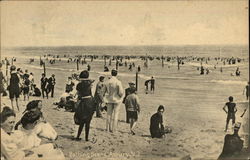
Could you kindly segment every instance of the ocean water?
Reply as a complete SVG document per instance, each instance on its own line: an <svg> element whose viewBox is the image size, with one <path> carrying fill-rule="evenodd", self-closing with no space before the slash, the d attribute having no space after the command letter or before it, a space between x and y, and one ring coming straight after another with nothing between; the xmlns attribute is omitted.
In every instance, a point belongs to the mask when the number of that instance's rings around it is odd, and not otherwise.
<svg viewBox="0 0 250 160"><path fill-rule="evenodd" d="M248 46L234 45L236 46L230 45L225 46L215 45L197 45L175 46L164 46L158 45L160 46L71 46L49 47L26 47L4 48L7 50L11 50L15 51L20 52L24 55L29 56L38 56L46 54L69 55L73 55L71 56L78 55L92 54L99 55L150 55L163 56L161 55L168 56L166 55L173 56L188 56L213 57L217 56L226 57L241 57L248 58Z"/></svg>
<svg viewBox="0 0 250 160"><path fill-rule="evenodd" d="M156 80L156 91L155 96L162 97L169 99L163 95L174 94L174 102L178 99L186 104L187 100L191 102L193 101L193 95L199 94L197 98L202 95L203 91L205 95L199 99L203 101L210 100L210 96L214 98L212 102L221 102L221 98L226 99L229 95L241 95L243 89L249 79L249 56L247 46L86 46L79 47L35 47L9 48L2 51L2 58L6 56L11 57L17 57L18 61L25 67L37 70L41 73L43 72L43 68L39 64L39 59L41 55L46 64L46 69L48 74L57 73L59 77L63 80L59 86L63 86L68 76L69 76L73 73L78 73L82 70L87 69L87 64L91 64L91 76L98 81L98 76L103 75L110 76L109 72L103 72L104 60L100 58L91 62L89 57L86 59L87 63L83 65L79 64L80 71L76 71L76 63L74 62L67 63L67 57L53 64L49 64L43 56L47 54L54 55L59 55L62 59L66 54L73 58L77 55L129 55L172 56L184 56L211 57L211 59L207 64L203 62L204 68L209 68L210 72L208 75L200 75L200 71L196 68L200 66L200 62L196 61L184 61L184 65L180 65L180 70L177 69L177 64L176 60L166 61L164 63L164 67L162 67L162 61L155 59L153 61L149 61L149 67L147 68L143 67L145 60L136 59L134 62L136 66L141 65L141 71L139 74L139 92L144 93L144 84L145 80L149 79L153 76ZM129 81L135 81L136 68L129 72L128 67L122 66L121 65L119 68L119 77L126 88ZM233 65L223 65L223 61L215 61L213 57L227 57L225 58L237 57L245 60L240 63L237 63ZM234 74L237 67L239 67L242 75L238 77L230 75ZM29 58L35 58L35 63L29 64ZM112 62L111 66L108 66L110 69L115 68L115 61ZM190 99L184 99L182 94L191 96ZM223 73L220 72L220 67L223 67ZM131 60L126 60L128 64L132 62ZM239 100L245 97L239 96ZM208 104L203 107L209 108ZM190 108L189 104L186 108ZM107 59L107 66L109 61ZM216 64L216 70L214 67ZM213 96L219 94L219 96Z"/></svg>
<svg viewBox="0 0 250 160"><path fill-rule="evenodd" d="M200 71L196 69L201 65L199 61L184 61L184 65L180 65L180 70L177 70L177 61L164 62L164 67L162 67L162 60L157 60L149 61L149 68L143 67L144 61L139 59L133 60L136 66L141 65L141 72L137 75L139 76L138 83L138 95L140 99L143 116L138 123L148 123L149 118L160 104L166 106L165 120L167 124L174 126L175 130L182 128L184 133L182 134L192 134L195 127L195 132L208 129L215 128L218 132L221 131L220 135L223 140L223 138L226 115L222 109L229 96L233 96L239 108L236 120L241 114L243 109L240 104L246 101L245 97L242 93L244 88L249 80L249 58L248 47L244 46L119 46L90 46L86 47L37 47L15 48L2 50L1 58L8 57L17 57L17 62L13 63L24 70L27 69L35 74L35 81L39 86L41 74L44 70L39 64L40 55L45 62L47 75L50 76L52 73L56 75L57 82L54 94L58 97L63 93L67 77L74 73L78 73L87 68L88 63L91 65L90 78L95 80L95 85L100 75L110 76L110 72L103 72L104 59L96 59L92 62L88 57L85 65L79 64L79 71L76 70L76 62L67 63L67 58L62 59L62 61L58 61L54 64L49 64L47 60L42 56L47 54L63 56L68 54L71 58L77 55L131 55L170 56L186 56L211 57L211 61L202 64L205 68L209 68L210 74L200 75ZM118 76L122 83L125 89L130 81L135 81L136 69L129 71L128 67L120 66ZM154 94L145 94L144 85L145 80L149 79L153 76L156 80L156 89ZM215 61L213 57L237 57L245 60L240 63L232 65L224 64L220 61ZM241 77L231 76L232 72L234 74L237 67L239 67L241 72ZM211 153L213 150L219 151L222 144L219 144L215 150L212 146ZM205 139L200 139L199 144L206 144ZM146 124L145 128L141 128L144 132L148 132L148 127ZM29 63L29 58L35 58L35 62ZM115 68L115 62L114 60L109 68ZM218 141L218 137L214 137L212 144ZM222 73L220 67L224 68ZM202 153L206 157L206 152ZM128 64L132 61L127 60ZM205 151L209 152L209 148ZM93 94L95 89L93 87Z"/></svg>

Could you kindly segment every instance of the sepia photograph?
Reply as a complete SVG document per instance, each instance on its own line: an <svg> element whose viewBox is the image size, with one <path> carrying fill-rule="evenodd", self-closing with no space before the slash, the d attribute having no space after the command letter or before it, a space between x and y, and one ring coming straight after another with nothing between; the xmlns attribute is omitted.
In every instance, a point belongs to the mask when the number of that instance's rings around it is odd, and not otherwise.
<svg viewBox="0 0 250 160"><path fill-rule="evenodd" d="M27 1L4 1L0 2L0 17L1 21L0 30L0 78L1 160L246 160L250 160L249 118L249 0L175 0L155 1L141 0L137 1L127 0L87 1L83 0Z"/></svg>

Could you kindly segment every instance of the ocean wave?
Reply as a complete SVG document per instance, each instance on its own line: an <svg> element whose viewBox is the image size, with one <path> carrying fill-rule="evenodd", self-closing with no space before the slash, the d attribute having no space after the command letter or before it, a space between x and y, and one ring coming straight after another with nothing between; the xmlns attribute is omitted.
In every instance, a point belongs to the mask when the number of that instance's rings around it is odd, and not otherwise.
<svg viewBox="0 0 250 160"><path fill-rule="evenodd" d="M67 69L63 68L51 67L46 67L46 69L56 70L65 71L75 72L78 70L74 69ZM26 66L30 68L38 69L43 70L43 67L32 65L28 64L30 65L24 64L24 66Z"/></svg>
<svg viewBox="0 0 250 160"><path fill-rule="evenodd" d="M246 85L247 83L247 81L242 81L228 80L212 80L209 82L215 83L228 84L235 84Z"/></svg>
<svg viewBox="0 0 250 160"><path fill-rule="evenodd" d="M230 64L232 65L226 64L227 65L219 64L204 64L203 62L202 66L206 68L213 68L214 66L219 67L226 68L233 67L237 67L247 65L246 63L242 63L238 64L240 63L234 64ZM202 64L198 63L188 62L190 63L186 63L186 64L197 67L200 67L201 65Z"/></svg>

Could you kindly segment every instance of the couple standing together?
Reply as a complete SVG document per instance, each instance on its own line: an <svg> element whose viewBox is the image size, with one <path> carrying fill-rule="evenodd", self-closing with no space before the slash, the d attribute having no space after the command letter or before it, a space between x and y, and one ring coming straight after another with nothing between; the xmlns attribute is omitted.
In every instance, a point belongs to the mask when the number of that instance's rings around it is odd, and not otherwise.
<svg viewBox="0 0 250 160"><path fill-rule="evenodd" d="M103 86L104 87L101 98L103 102L94 102L91 91L92 85L94 81L89 79L89 72L85 70L80 73L79 78L80 76L80 81L76 87L76 89L78 93L78 98L79 104L76 110L74 118L75 122L79 127L77 136L74 140L81 140L80 136L83 128L85 124L85 140L88 141L88 139L90 124L93 114L95 110L96 103L106 103L107 109L107 116L106 127L107 131L112 132L116 132L117 130L119 112L121 104L123 100L124 92L121 81L119 81L116 77L118 73L117 70L112 69L111 73L112 77L107 80ZM97 92L98 92L99 88L96 88ZM99 105L101 104L96 104Z"/></svg>

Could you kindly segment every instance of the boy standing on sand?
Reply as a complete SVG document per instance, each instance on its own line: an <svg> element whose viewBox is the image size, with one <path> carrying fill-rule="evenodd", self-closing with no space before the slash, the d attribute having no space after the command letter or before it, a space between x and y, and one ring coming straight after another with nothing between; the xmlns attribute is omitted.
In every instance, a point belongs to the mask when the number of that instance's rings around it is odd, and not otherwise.
<svg viewBox="0 0 250 160"><path fill-rule="evenodd" d="M223 110L227 113L227 117L226 122L225 132L227 132L228 126L230 119L232 119L232 125L236 124L235 123L235 114L237 111L236 105L233 101L233 97L231 95L229 98L229 102L227 102L223 108ZM227 106L227 111L226 109Z"/></svg>
<svg viewBox="0 0 250 160"><path fill-rule="evenodd" d="M133 82L129 82L129 88L126 88L125 91L125 95L123 101L124 105L125 103L125 101L128 95L131 94L131 89L135 88L135 83ZM128 111L126 106L125 104L126 112L126 123L129 123L129 119L128 112L126 111Z"/></svg>
<svg viewBox="0 0 250 160"><path fill-rule="evenodd" d="M136 94L136 88L134 87L132 88L131 88L129 92L131 93L126 97L125 102L125 104L127 112L128 117L126 118L129 118L131 134L134 135L135 135L134 129L136 125L136 123L138 119L138 115L140 112L140 108L139 99L137 95Z"/></svg>

